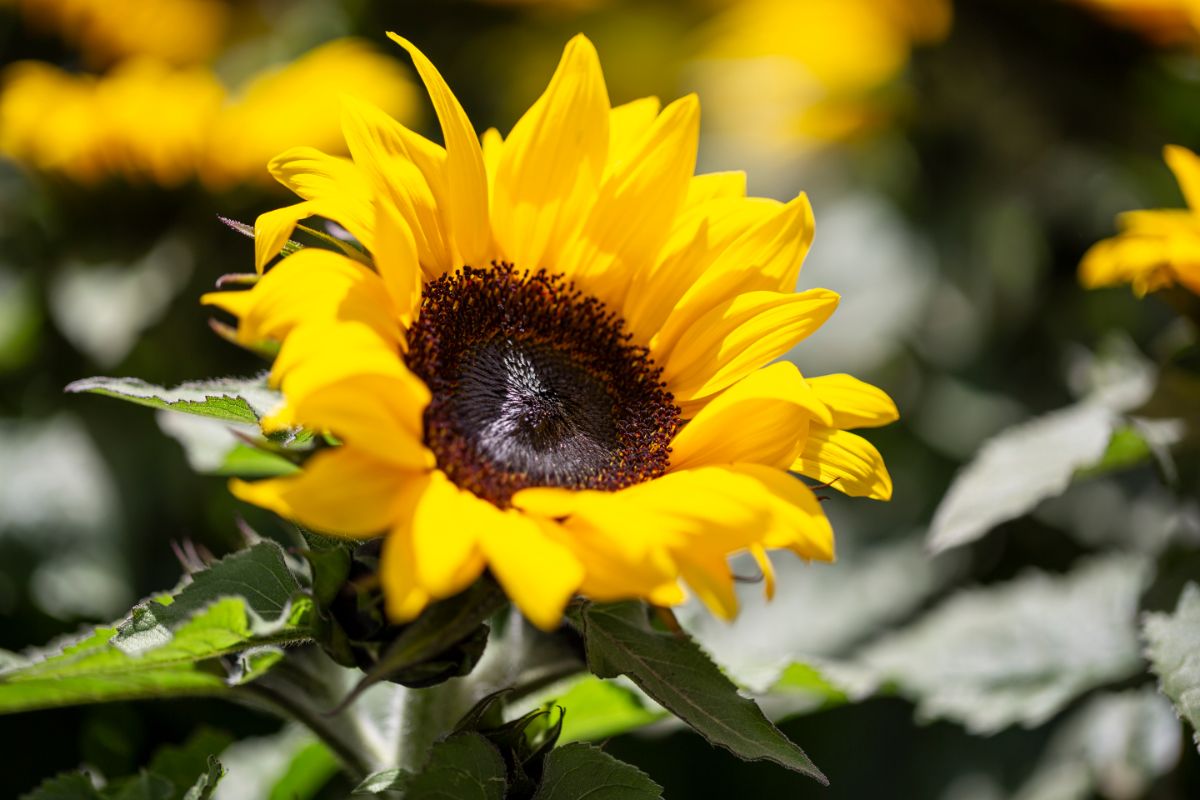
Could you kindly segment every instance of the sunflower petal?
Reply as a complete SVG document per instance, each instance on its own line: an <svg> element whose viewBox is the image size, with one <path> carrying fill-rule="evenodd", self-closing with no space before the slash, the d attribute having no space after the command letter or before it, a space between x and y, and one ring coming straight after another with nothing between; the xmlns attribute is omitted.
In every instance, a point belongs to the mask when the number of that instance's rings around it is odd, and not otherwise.
<svg viewBox="0 0 1200 800"><path fill-rule="evenodd" d="M422 273L416 240L409 224L398 209L388 204L381 204L377 209L375 266L389 294L401 325L406 328L410 327L420 304L422 286Z"/></svg>
<svg viewBox="0 0 1200 800"><path fill-rule="evenodd" d="M755 544L750 547L749 551L752 556L761 570L764 582L764 592L765 598L769 601L773 599L776 591L776 575L771 561L769 555L763 546Z"/></svg>
<svg viewBox="0 0 1200 800"><path fill-rule="evenodd" d="M731 474L754 480L754 499L770 511L771 522L760 538L764 548L786 548L808 560L833 561L835 557L833 530L816 496L803 482L784 471L753 464L741 464L728 468Z"/></svg>
<svg viewBox="0 0 1200 800"><path fill-rule="evenodd" d="M479 547L480 532L493 523L498 509L470 493L458 488L441 471L434 471L426 478L411 519L411 534L416 582L434 598L449 597L466 588L482 572L483 562Z"/></svg>
<svg viewBox="0 0 1200 800"><path fill-rule="evenodd" d="M678 342L668 351L662 352L661 341L652 343L651 349L656 361L664 365L663 377L687 417L705 400L761 366L775 359L822 325L836 309L839 298L836 293L820 288L800 293L752 292L740 295L713 308L676 334L668 326L661 338Z"/></svg>
<svg viewBox="0 0 1200 800"><path fill-rule="evenodd" d="M601 185L589 216L562 254L558 267L574 279L584 281L590 290L614 307L620 308L631 275L651 268L669 233L671 225L686 195L687 185L694 170L699 126L699 103L693 94L668 105L643 138L636 152Z"/></svg>
<svg viewBox="0 0 1200 800"><path fill-rule="evenodd" d="M495 203L492 211L496 240L507 260L519 265L536 266L555 263L558 249L590 203L603 176L608 147L609 98L596 51L588 39L579 34L570 41L546 90L512 129L499 156L495 182Z"/></svg>
<svg viewBox="0 0 1200 800"><path fill-rule="evenodd" d="M691 179L685 204L685 209L695 208L705 202L716 199L739 198L745 198L747 189L747 177L745 172L739 171L727 171L697 175Z"/></svg>
<svg viewBox="0 0 1200 800"><path fill-rule="evenodd" d="M636 147L646 133L650 129L661 110L661 101L656 97L645 97L612 108L609 118L608 173L613 172L632 155L637 153Z"/></svg>
<svg viewBox="0 0 1200 800"><path fill-rule="evenodd" d="M1164 149L1164 159L1175 176L1189 208L1194 212L1200 213L1200 156L1186 148L1175 145L1167 145Z"/></svg>
<svg viewBox="0 0 1200 800"><path fill-rule="evenodd" d="M300 323L341 320L362 322L390 341L399 341L400 333L396 312L381 278L363 265L339 254L328 251L306 248L288 257L261 278L251 289L237 292L216 292L202 296L201 303L216 306L239 316L238 342L249 345L269 340L281 341Z"/></svg>
<svg viewBox="0 0 1200 800"><path fill-rule="evenodd" d="M738 602L730 569L725 556L721 554L695 552L680 556L680 574L683 579L701 601L716 615L724 620L731 621L737 616Z"/></svg>
<svg viewBox="0 0 1200 800"><path fill-rule="evenodd" d="M785 468L791 464L803 445L810 418L814 416L829 418L829 411L817 398L793 364L781 362L756 371L732 386L704 408L676 435L671 445L672 469L686 469L700 466L749 462Z"/></svg>
<svg viewBox="0 0 1200 800"><path fill-rule="evenodd" d="M807 379L808 384L816 394L817 398L831 411L831 418L819 420L830 427L845 429L879 427L896 421L900 415L893 400L879 388L846 374L832 374Z"/></svg>
<svg viewBox="0 0 1200 800"><path fill-rule="evenodd" d="M381 534L391 526L397 516L397 494L410 474L348 446L317 453L309 459L301 472L286 477L250 482L234 479L230 484L231 492L241 500L266 508L284 517L324 533L355 538L368 538Z"/></svg>
<svg viewBox="0 0 1200 800"><path fill-rule="evenodd" d="M389 618L396 623L406 623L416 618L424 609L431 599L427 591L418 584L415 570L416 562L412 539L407 529L393 531L384 542L380 563L380 578L384 591L385 607Z"/></svg>
<svg viewBox="0 0 1200 800"><path fill-rule="evenodd" d="M345 228L369 251L373 251L375 214L371 187L362 171L354 162L344 158L332 156L310 147L294 147L275 157L268 165L269 171L279 182L306 200L318 202L321 215L334 220Z"/></svg>
<svg viewBox="0 0 1200 800"><path fill-rule="evenodd" d="M889 501L892 494L892 479L879 452L870 442L855 434L813 423L803 451L790 470L822 482L850 496L860 496Z"/></svg>
<svg viewBox="0 0 1200 800"><path fill-rule="evenodd" d="M408 224L416 242L421 265L432 278L454 268L447 242L447 236L437 200L446 157L444 150L407 129L376 107L346 95L343 99L342 126L349 149L355 160L373 180L382 205L392 205Z"/></svg>
<svg viewBox="0 0 1200 800"><path fill-rule="evenodd" d="M391 32L387 35L409 53L433 103L442 130L446 153L445 171L446 187L445 210L456 248L457 263L478 265L487 263L491 245L491 232L488 213L488 184L479 140L461 105L453 94L436 68L422 52L406 39Z"/></svg>
<svg viewBox="0 0 1200 800"><path fill-rule="evenodd" d="M508 595L528 619L541 629L551 631L559 626L564 608L583 580L585 570L568 548L554 538L556 523L536 519L513 510L503 511L483 501L479 501L485 508L481 512L490 518L480 531L480 543L490 568Z"/></svg>

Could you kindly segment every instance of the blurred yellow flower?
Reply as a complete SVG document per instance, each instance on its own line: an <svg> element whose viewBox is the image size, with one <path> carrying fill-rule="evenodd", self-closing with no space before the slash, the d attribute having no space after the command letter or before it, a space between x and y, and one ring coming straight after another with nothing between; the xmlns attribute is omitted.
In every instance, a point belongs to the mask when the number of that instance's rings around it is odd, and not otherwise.
<svg viewBox="0 0 1200 800"><path fill-rule="evenodd" d="M302 426L331 434L339 444L314 454L296 476L232 485L237 496L329 534L366 538L386 534L380 573L392 618L410 620L431 600L456 594L489 568L529 620L552 629L577 591L596 599L643 598L659 604L681 603L684 583L719 615L731 618L738 608L728 556L749 551L774 589L768 549L788 549L806 559L833 559L833 532L813 492L793 471L855 496L890 498L892 481L876 448L847 429L885 425L898 415L886 393L844 374L805 379L791 362L770 363L825 323L839 301L828 289L793 290L813 233L812 209L803 193L788 203L747 197L744 173L695 174L700 105L693 94L663 107L655 97L612 107L595 48L581 35L570 41L547 89L507 135L489 129L481 139L434 65L405 39L440 120L445 147L424 139L366 102L347 102L342 125L353 159L337 158L305 146L288 150L271 162L272 173L304 201L261 215L256 224L256 266L265 271L301 220L315 215L338 221L364 249L340 253L307 248L281 259L251 290L212 293L203 300L237 316L240 343L281 342L271 375L285 401L263 424L268 431Z"/></svg>
<svg viewBox="0 0 1200 800"><path fill-rule="evenodd" d="M1155 43L1166 45L1195 43L1200 36L1200 0L1070 0L1074 3L1088 7L1114 24L1129 28L1139 32Z"/></svg>
<svg viewBox="0 0 1200 800"><path fill-rule="evenodd" d="M182 184L194 176L205 147L207 134L220 110L225 90L207 68L179 70L152 59L130 59L103 77L72 75L43 62L19 62L7 70L0 96L0 152L47 172L63 174L82 184L94 184L115 173L135 182L151 182L170 187Z"/></svg>
<svg viewBox="0 0 1200 800"><path fill-rule="evenodd" d="M229 24L230 6L223 0L0 0L0 5L15 6L32 27L56 34L80 51L86 63L94 67L100 67L130 56L145 55L176 65L195 64L209 60L220 48Z"/></svg>
<svg viewBox="0 0 1200 800"><path fill-rule="evenodd" d="M1164 158L1176 177L1188 206L1186 210L1147 210L1126 212L1118 218L1120 235L1095 244L1085 255L1080 266L1080 279L1085 287L1092 288L1128 283L1139 296L1177 283L1200 295L1200 157L1183 147L1169 146L1164 149Z"/></svg>
<svg viewBox="0 0 1200 800"><path fill-rule="evenodd" d="M711 23L701 61L702 81L720 115L715 121L716 129L747 136L765 148L791 147L801 140L831 141L850 137L887 117L877 95L904 70L914 44L934 42L947 36L952 18L949 0L746 0L733 3Z"/></svg>
<svg viewBox="0 0 1200 800"><path fill-rule="evenodd" d="M288 64L264 71L247 82L228 102L210 133L206 167L200 177L212 188L250 179L269 180L265 165L281 151L298 143L333 152L346 153L341 130L341 97L348 94L378 106L397 118L410 122L415 119L416 91L405 70L396 59L382 54L360 39L339 39L323 45Z"/></svg>
<svg viewBox="0 0 1200 800"><path fill-rule="evenodd" d="M266 71L253 78L233 98L207 67L175 68L155 59L139 58L123 61L103 76L76 75L41 62L20 62L6 70L0 90L0 154L86 185L113 176L172 187L199 177L213 190L244 182L269 182L266 164L286 144L299 141L336 151L345 150L340 130L340 98L347 93L374 103L403 119L411 119L415 102L413 86L398 61L375 51L365 42L349 39L328 42L289 64Z"/></svg>

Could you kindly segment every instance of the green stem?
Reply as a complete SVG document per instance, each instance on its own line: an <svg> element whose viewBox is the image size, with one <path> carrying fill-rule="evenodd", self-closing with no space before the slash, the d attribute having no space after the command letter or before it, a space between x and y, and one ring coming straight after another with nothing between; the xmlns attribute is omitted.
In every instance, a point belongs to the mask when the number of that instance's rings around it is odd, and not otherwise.
<svg viewBox="0 0 1200 800"><path fill-rule="evenodd" d="M415 773L424 767L434 743L451 731L465 709L461 708L463 681L455 679L431 687L416 689L410 688L400 693L399 724L399 737L397 759L397 767Z"/></svg>

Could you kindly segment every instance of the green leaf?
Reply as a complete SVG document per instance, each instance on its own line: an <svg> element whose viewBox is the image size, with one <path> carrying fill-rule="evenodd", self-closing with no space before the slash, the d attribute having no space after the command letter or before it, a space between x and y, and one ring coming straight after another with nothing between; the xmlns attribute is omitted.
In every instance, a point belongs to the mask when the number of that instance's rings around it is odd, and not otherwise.
<svg viewBox="0 0 1200 800"><path fill-rule="evenodd" d="M81 703L169 696L225 693L231 684L262 673L267 656L255 656L232 678L220 658L266 644L292 642L309 639L312 605L289 570L278 544L263 542L227 558L198 573L168 604L154 599L136 608L130 618L117 627L99 627L81 640L16 659L0 672L0 713Z"/></svg>
<svg viewBox="0 0 1200 800"><path fill-rule="evenodd" d="M506 596L494 581L486 578L477 581L465 591L451 598L431 605L415 620L404 628L375 664L342 702L341 707L348 705L369 687L385 680L396 680L407 685L420 686L428 666L437 678L447 671L441 658L461 643L469 643L478 635L481 625L507 602ZM452 668L465 657L469 663L461 664L468 669L474 665L483 649L467 648L470 652L465 654L452 652ZM465 674L456 668L449 671L454 674ZM441 679L453 676L447 673Z"/></svg>
<svg viewBox="0 0 1200 800"><path fill-rule="evenodd" d="M198 730L183 745L170 745L160 748L155 754L147 768L150 772L170 780L175 787L177 796L183 795L198 783L197 775L203 777L212 771L212 759L232 743L233 737L224 732L217 731L204 726Z"/></svg>
<svg viewBox="0 0 1200 800"><path fill-rule="evenodd" d="M925 719L944 718L958 721L975 734L989 734L1016 723L1031 727L1045 722L1076 697L1096 687L1138 674L1142 667L1135 630L1138 601L1149 571L1144 559L1116 556L1087 562L1063 577L1031 572L1007 583L959 592L912 625L877 642L858 655L860 666L873 672L879 681L891 683L900 693L916 701L918 714Z"/></svg>
<svg viewBox="0 0 1200 800"><path fill-rule="evenodd" d="M574 743L551 751L545 760L543 778L533 800L662 800L662 788L636 767L620 761L597 748L588 744Z"/></svg>
<svg viewBox="0 0 1200 800"><path fill-rule="evenodd" d="M645 726L668 716L666 712L658 708L648 708L636 692L613 681L603 680L594 676L587 676L573 685L554 702L566 709L560 739L564 743L588 740L601 740Z"/></svg>
<svg viewBox="0 0 1200 800"><path fill-rule="evenodd" d="M219 782L224 775L224 769L218 760L214 756L209 756L206 771L201 774L190 788L184 794L181 800L211 800Z"/></svg>
<svg viewBox="0 0 1200 800"><path fill-rule="evenodd" d="M138 775L123 779L107 788L102 794L107 800L171 800L174 796L174 788L169 780L147 772L143 772Z"/></svg>
<svg viewBox="0 0 1200 800"><path fill-rule="evenodd" d="M754 702L741 696L732 682L724 676L692 640L683 635L660 633L650 627L643 604L631 602L599 605L584 602L572 611L572 620L584 637L589 669L602 679L626 675L653 699L705 737L711 743L723 747L744 760L767 760L827 783L826 778L797 745L793 744L770 722Z"/></svg>
<svg viewBox="0 0 1200 800"><path fill-rule="evenodd" d="M1031 510L1042 500L1060 494L1069 486L1079 470L1091 467L1101 461L1121 418L1114 411L1098 403L1084 402L1045 415L1005 430L985 443L976 458L957 475L934 515L927 538L929 549L938 552L973 542L1002 522L1015 518Z"/></svg>
<svg viewBox="0 0 1200 800"><path fill-rule="evenodd" d="M1189 583L1185 588L1173 614L1146 614L1141 632L1148 646L1146 654L1151 663L1151 668L1158 677L1161 691L1173 702L1177 714L1193 727L1193 740L1200 749L1200 585Z"/></svg>
<svg viewBox="0 0 1200 800"><path fill-rule="evenodd" d="M47 779L32 791L22 796L19 800L103 800L103 796L94 788L90 779L87 775L77 772L57 776Z"/></svg>
<svg viewBox="0 0 1200 800"><path fill-rule="evenodd" d="M316 795L342 768L336 757L327 746L318 741L313 741L297 751L271 790L270 800L306 800Z"/></svg>
<svg viewBox="0 0 1200 800"><path fill-rule="evenodd" d="M473 732L457 733L433 746L427 765L418 773L413 774L399 770L389 770L370 776L353 791L356 795L398 792L404 800L503 800L507 791L506 765L499 752L482 735Z"/></svg>
<svg viewBox="0 0 1200 800"><path fill-rule="evenodd" d="M1178 722L1167 699L1147 688L1130 692L1098 694L1064 720L1056 729L1035 769L1015 796L1013 800L1088 800L1093 797L1116 798L1148 797L1154 781L1171 771L1178 763L1182 750Z"/></svg>
<svg viewBox="0 0 1200 800"><path fill-rule="evenodd" d="M265 375L248 378L229 378L185 383L173 388L157 386L135 378L94 377L76 381L65 387L65 391L73 393L89 392L125 400L152 408L165 409L214 418L236 423L255 424L279 402L280 395L266 386Z"/></svg>

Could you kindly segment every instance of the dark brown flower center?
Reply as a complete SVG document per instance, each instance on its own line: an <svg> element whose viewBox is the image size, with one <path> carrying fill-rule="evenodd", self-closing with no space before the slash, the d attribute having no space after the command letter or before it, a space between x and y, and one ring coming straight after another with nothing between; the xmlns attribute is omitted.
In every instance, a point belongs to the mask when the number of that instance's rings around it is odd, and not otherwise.
<svg viewBox="0 0 1200 800"><path fill-rule="evenodd" d="M669 465L669 444L680 423L679 413L646 349L632 344L621 320L594 298L584 295L557 274L518 271L506 263L485 270L466 267L426 284L418 317L408 333L407 365L430 387L433 399L425 414L425 439L440 467L456 484L504 508L519 489L536 486L616 490L662 475Z"/></svg>

